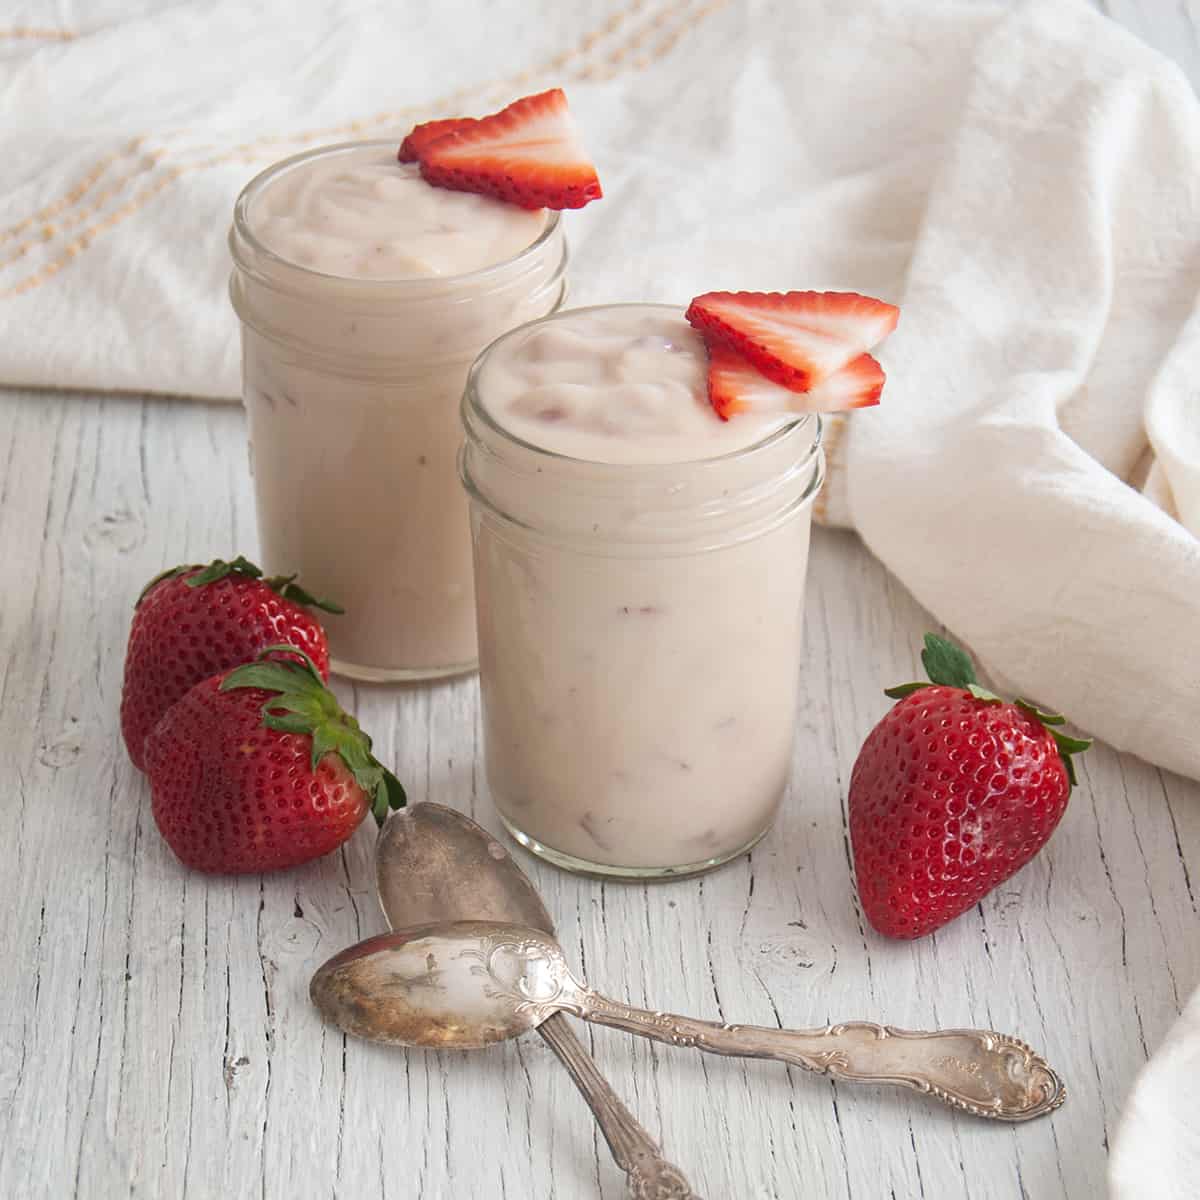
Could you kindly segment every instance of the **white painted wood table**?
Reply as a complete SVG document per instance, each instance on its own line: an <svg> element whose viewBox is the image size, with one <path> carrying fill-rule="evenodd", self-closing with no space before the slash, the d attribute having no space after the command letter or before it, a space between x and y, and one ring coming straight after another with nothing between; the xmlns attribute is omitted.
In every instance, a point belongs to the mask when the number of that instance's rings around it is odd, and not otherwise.
<svg viewBox="0 0 1200 1200"><path fill-rule="evenodd" d="M0 1197L506 1198L623 1197L623 1183L573 1086L543 1043L532 1036L477 1054L396 1051L347 1040L320 1023L305 994L311 970L338 948L384 927L373 890L371 828L364 827L340 853L305 869L258 878L210 879L182 871L154 830L144 780L127 762L116 731L121 667L130 606L142 582L164 565L255 546L240 409L177 401L13 393L0 395L0 778L0 958L5 968L0 1020ZM850 881L844 804L847 776L861 738L886 708L881 686L912 676L927 616L850 535L818 531L810 569L803 712L797 729L794 784L777 828L750 856L703 880L648 887L583 881L524 859L558 921L569 956L612 995L710 1017L788 1027L874 1017L912 1027L977 1025L1015 1032L1041 1048L1069 1082L1068 1105L1030 1127L1008 1128L959 1117L909 1094L843 1087L773 1064L709 1059L602 1031L583 1030L604 1070L706 1198L1096 1198L1105 1192L1106 1149L1129 1084L1200 978L1197 907L1200 867L1200 787L1098 745L1083 761L1081 786L1047 852L958 922L917 944L890 943L864 930ZM476 682L403 689L338 686L417 799L457 805L497 831L481 774ZM1197 73L1196 2L1110 0L1111 12Z"/></svg>

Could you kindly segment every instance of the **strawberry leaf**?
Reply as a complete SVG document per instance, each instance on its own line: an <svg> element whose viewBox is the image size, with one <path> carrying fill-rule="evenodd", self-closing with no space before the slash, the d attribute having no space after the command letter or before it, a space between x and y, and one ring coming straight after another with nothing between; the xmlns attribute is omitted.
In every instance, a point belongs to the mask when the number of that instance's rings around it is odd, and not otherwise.
<svg viewBox="0 0 1200 1200"><path fill-rule="evenodd" d="M283 598L299 605L317 608L333 614L342 614L346 610L334 602L318 599L296 582L297 574L273 576L265 579L262 569L239 554L232 562L216 559L202 568L195 565L174 568L151 581L143 591L141 599L156 583L169 576L174 576L187 572L196 572L184 581L189 588L202 587L232 575L238 575L250 580L261 579L264 584Z"/></svg>
<svg viewBox="0 0 1200 1200"><path fill-rule="evenodd" d="M263 723L265 727L282 732L304 734L308 733L311 726L311 721L309 717L296 713L276 713L269 710L264 710Z"/></svg>
<svg viewBox="0 0 1200 1200"><path fill-rule="evenodd" d="M259 655L259 659L263 659L270 655L284 655L291 659L298 659L310 676L314 680L324 688L324 681L313 659L302 649L288 643L276 643L264 648Z"/></svg>
<svg viewBox="0 0 1200 1200"><path fill-rule="evenodd" d="M965 689L976 682L976 675L970 658L960 647L931 633L926 633L924 640L925 647L921 654L922 662L931 681L936 684Z"/></svg>
<svg viewBox="0 0 1200 1200"><path fill-rule="evenodd" d="M402 808L407 802L402 784L371 754L371 739L360 728L355 718L343 710L334 695L325 685L312 659L305 652L284 643L265 648L256 661L233 669L219 685L221 691L251 687L271 693L261 708L263 725L272 730L311 737L311 766L314 771L326 754L338 754L370 800L372 812L381 825L389 808Z"/></svg>
<svg viewBox="0 0 1200 1200"><path fill-rule="evenodd" d="M264 648L256 661L236 668L227 675L220 686L220 690L224 691L242 687L255 687L271 691L288 692L292 689L297 669L307 674L324 690L324 684L314 662L302 649L283 643ZM267 655L282 654L294 656L290 662L267 658Z"/></svg>
<svg viewBox="0 0 1200 1200"><path fill-rule="evenodd" d="M387 787L383 780L380 780L375 789L372 804L372 813L378 825L382 826L387 816L389 800Z"/></svg>
<svg viewBox="0 0 1200 1200"><path fill-rule="evenodd" d="M1079 739L1070 737L1052 730L1051 734L1055 741L1064 765L1072 788L1076 787L1078 782L1075 766L1072 755L1083 752L1089 748L1092 743L1090 739Z"/></svg>
<svg viewBox="0 0 1200 1200"><path fill-rule="evenodd" d="M1057 727L1065 724L1066 718L1060 714L1044 712L1031 702L1018 697L1013 703L1018 707L1046 727L1054 740L1067 773L1072 788L1077 786L1077 776L1072 756L1085 751L1093 744L1091 739L1073 737L1060 731Z"/></svg>
<svg viewBox="0 0 1200 1200"><path fill-rule="evenodd" d="M1044 725L1053 726L1065 724L1066 719L1063 715L1045 712L1029 701L1019 697L1013 702L1019 707Z"/></svg>
<svg viewBox="0 0 1200 1200"><path fill-rule="evenodd" d="M387 790L389 807L394 810L405 807L407 803L406 791L396 776L389 772L384 771L384 784Z"/></svg>
<svg viewBox="0 0 1200 1200"><path fill-rule="evenodd" d="M932 685L926 682L912 682L885 689L884 694L893 699L902 699L911 694L919 690L927 688Z"/></svg>
<svg viewBox="0 0 1200 1200"><path fill-rule="evenodd" d="M1060 751L1066 756L1085 751L1092 745L1092 739L1078 739L1052 729L1052 735Z"/></svg>
<svg viewBox="0 0 1200 1200"><path fill-rule="evenodd" d="M152 578L143 588L135 602L135 608L139 606L151 590L160 583L170 578L175 578L184 573L197 569L196 565L180 565L163 571Z"/></svg>
<svg viewBox="0 0 1200 1200"><path fill-rule="evenodd" d="M294 574L290 576L276 576L265 579L264 582L283 598L299 605L318 608L326 612L337 615L344 614L345 609L335 602L317 598L294 581L298 577Z"/></svg>
<svg viewBox="0 0 1200 1200"><path fill-rule="evenodd" d="M341 752L341 735L343 730L332 727L325 723L317 722L313 724L311 736L312 745L311 754L311 768L315 770L324 756L331 752ZM349 760L349 755L343 754L348 766L352 766Z"/></svg>
<svg viewBox="0 0 1200 1200"><path fill-rule="evenodd" d="M392 773L384 771L375 786L372 812L378 824L382 825L390 809L395 810L406 806L407 800L404 788Z"/></svg>
<svg viewBox="0 0 1200 1200"><path fill-rule="evenodd" d="M226 691L241 687L253 687L278 691L287 689L289 676L281 672L277 664L269 664L249 663L236 668L228 674L221 684L219 690Z"/></svg>
<svg viewBox="0 0 1200 1200"><path fill-rule="evenodd" d="M964 689L976 698L987 703L1004 703L1004 698L977 683L972 660L960 647L931 633L926 633L921 658L931 681L935 684ZM1088 749L1092 743L1090 739L1071 737L1055 727L1065 724L1066 718L1060 714L1045 712L1024 698L1018 698L1012 703L1047 728L1055 742L1072 787L1077 786L1077 776L1072 756ZM908 683L884 690L885 694L894 699L901 699L929 685L921 683Z"/></svg>
<svg viewBox="0 0 1200 1200"><path fill-rule="evenodd" d="M217 558L203 569L185 581L188 587L195 588L215 582L232 574L237 574L250 579L256 579L262 576L262 570L243 556L239 555L231 563Z"/></svg>
<svg viewBox="0 0 1200 1200"><path fill-rule="evenodd" d="M924 687L935 685L947 686L968 690L980 700L1000 700L998 696L977 684L973 665L968 655L956 645L931 633L927 633L924 638L924 648L920 656L931 683L915 682L896 686L885 690L886 695L894 699L901 699Z"/></svg>

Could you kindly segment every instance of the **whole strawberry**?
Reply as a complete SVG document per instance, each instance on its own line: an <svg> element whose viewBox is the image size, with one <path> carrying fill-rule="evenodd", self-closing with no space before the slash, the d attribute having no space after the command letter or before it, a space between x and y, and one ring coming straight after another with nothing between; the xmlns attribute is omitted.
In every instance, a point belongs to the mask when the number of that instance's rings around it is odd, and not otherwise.
<svg viewBox="0 0 1200 1200"><path fill-rule="evenodd" d="M196 684L168 711L145 741L145 756L152 794L152 811L160 832L182 862L198 870L216 873L262 872L297 865L332 851L349 838L370 810L381 824L389 809L405 805L404 791L396 778L373 757L370 739L325 686L311 658L287 645L270 647L257 660Z"/></svg>
<svg viewBox="0 0 1200 1200"><path fill-rule="evenodd" d="M127 750L135 766L144 768L143 746L146 738L167 710L196 683L233 666L250 661L266 646L286 642L306 652L327 678L329 658L325 632L309 607L339 614L343 610L335 604L315 599L295 582L295 576L265 578L258 567L239 556L229 563L218 559L206 566L183 565L164 572L147 584L136 605L127 648L121 706L121 726Z"/></svg>
<svg viewBox="0 0 1200 1200"><path fill-rule="evenodd" d="M869 734L854 765L849 788L849 825L858 890L866 916L879 933L898 938L917 938L949 922L1026 864L1044 846L1063 814L1076 776L1070 755L1086 750L1091 741L1069 737L1054 728L1065 721L1021 699L1009 703L977 684L971 659L954 644L929 634L921 657L932 683L910 683L885 692L899 701Z"/></svg>

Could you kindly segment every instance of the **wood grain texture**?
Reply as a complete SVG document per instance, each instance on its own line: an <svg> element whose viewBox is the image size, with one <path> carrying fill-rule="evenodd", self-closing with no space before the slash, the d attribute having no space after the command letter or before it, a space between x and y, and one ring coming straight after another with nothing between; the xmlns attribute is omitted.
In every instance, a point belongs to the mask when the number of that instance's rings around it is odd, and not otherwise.
<svg viewBox="0 0 1200 1200"><path fill-rule="evenodd" d="M302 870L267 877L211 880L183 872L153 829L145 782L126 760L116 732L121 665L131 603L143 581L165 564L254 548L253 514L241 412L221 406L119 397L0 394L0 769L5 786L0 811L0 951L7 966L0 1034L0 1197L500 1198L546 1200L623 1197L623 1182L566 1075L536 1037L477 1053L400 1052L349 1041L320 1024L305 995L310 972L336 950L385 926L373 893L371 832L364 827L340 853ZM791 1027L876 1017L911 1027L985 1025L1025 1036L1067 1077L1071 1098L1054 1117L1020 1129L977 1123L903 1094L838 1086L774 1064L719 1061L589 1028L582 1032L617 1088L708 1199L1096 1198L1103 1195L1107 1144L1130 1082L1200 979L1200 787L1100 746L1084 758L1081 785L1048 851L957 923L917 944L888 944L865 930L849 877L844 804L847 776L860 740L885 708L880 685L912 675L927 616L851 535L817 531L810 570L803 708L797 730L794 782L778 827L750 856L704 880L651 887L582 881L523 859L559 923L568 957L608 994L700 1016ZM470 680L424 688L338 687L416 799L459 806L498 833L480 771L477 684ZM1108 11L1200 77L1196 2L1107 0Z"/></svg>
<svg viewBox="0 0 1200 1200"><path fill-rule="evenodd" d="M622 1182L565 1075L536 1038L473 1055L396 1052L348 1041L319 1024L305 991L310 972L335 949L384 927L372 888L370 831L363 829L339 855L299 871L257 879L209 880L181 871L152 828L144 781L125 761L115 730L128 609L140 581L164 562L205 556L254 542L241 413L224 407L120 398L6 397L0 410L0 542L5 550L1 753L12 787L0 814L8 918L0 933L12 974L0 1064L0 1194L51 1196L622 1196ZM907 1096L839 1087L769 1063L720 1062L587 1029L600 1064L707 1196L823 1196L1095 1197L1103 1193L1104 1151L1124 1091L1200 976L1196 884L1186 864L1200 862L1200 788L1099 746L1086 760L1082 784L1050 849L967 917L917 945L888 944L864 931L846 866L844 784L860 738L883 710L879 681L911 676L926 616L850 535L818 532L811 568L804 706L798 727L794 787L777 830L748 858L703 881L653 887L583 882L530 862L572 959L611 994L708 1017L795 1026L863 1016L915 1027L968 1024L1018 1032L1043 1049L1071 1084L1067 1108L1035 1126L1006 1130L964 1119ZM498 830L479 775L476 686L466 682L400 689L338 685L417 798L458 805Z"/></svg>

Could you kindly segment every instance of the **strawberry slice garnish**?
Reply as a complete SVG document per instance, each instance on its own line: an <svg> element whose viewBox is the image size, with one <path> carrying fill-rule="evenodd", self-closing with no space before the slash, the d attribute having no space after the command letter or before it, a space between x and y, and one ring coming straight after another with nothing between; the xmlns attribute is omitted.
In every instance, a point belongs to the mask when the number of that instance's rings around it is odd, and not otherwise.
<svg viewBox="0 0 1200 1200"><path fill-rule="evenodd" d="M595 167L584 151L562 89L556 89L520 99L499 112L433 139L419 149L422 176L432 185L487 195L527 208L578 209L602 195Z"/></svg>
<svg viewBox="0 0 1200 1200"><path fill-rule="evenodd" d="M886 377L880 363L869 354L863 354L804 394L791 393L794 399L803 399L802 411L834 412L878 405Z"/></svg>
<svg viewBox="0 0 1200 1200"><path fill-rule="evenodd" d="M883 369L870 354L862 354L810 391L801 393L785 388L768 379L736 351L719 344L709 344L708 395L715 412L723 421L740 412L834 412L877 404L885 381Z"/></svg>
<svg viewBox="0 0 1200 1200"><path fill-rule="evenodd" d="M477 124L475 118L447 118L445 119L433 120L416 125L405 138L401 145L397 156L399 161L404 163L417 162L428 145L439 138Z"/></svg>
<svg viewBox="0 0 1200 1200"><path fill-rule="evenodd" d="M900 310L891 304L855 293L797 291L788 293L712 292L694 298L686 313L687 320L702 333L710 344L722 344L739 353L770 380L794 392L808 392L883 340L896 326Z"/></svg>

